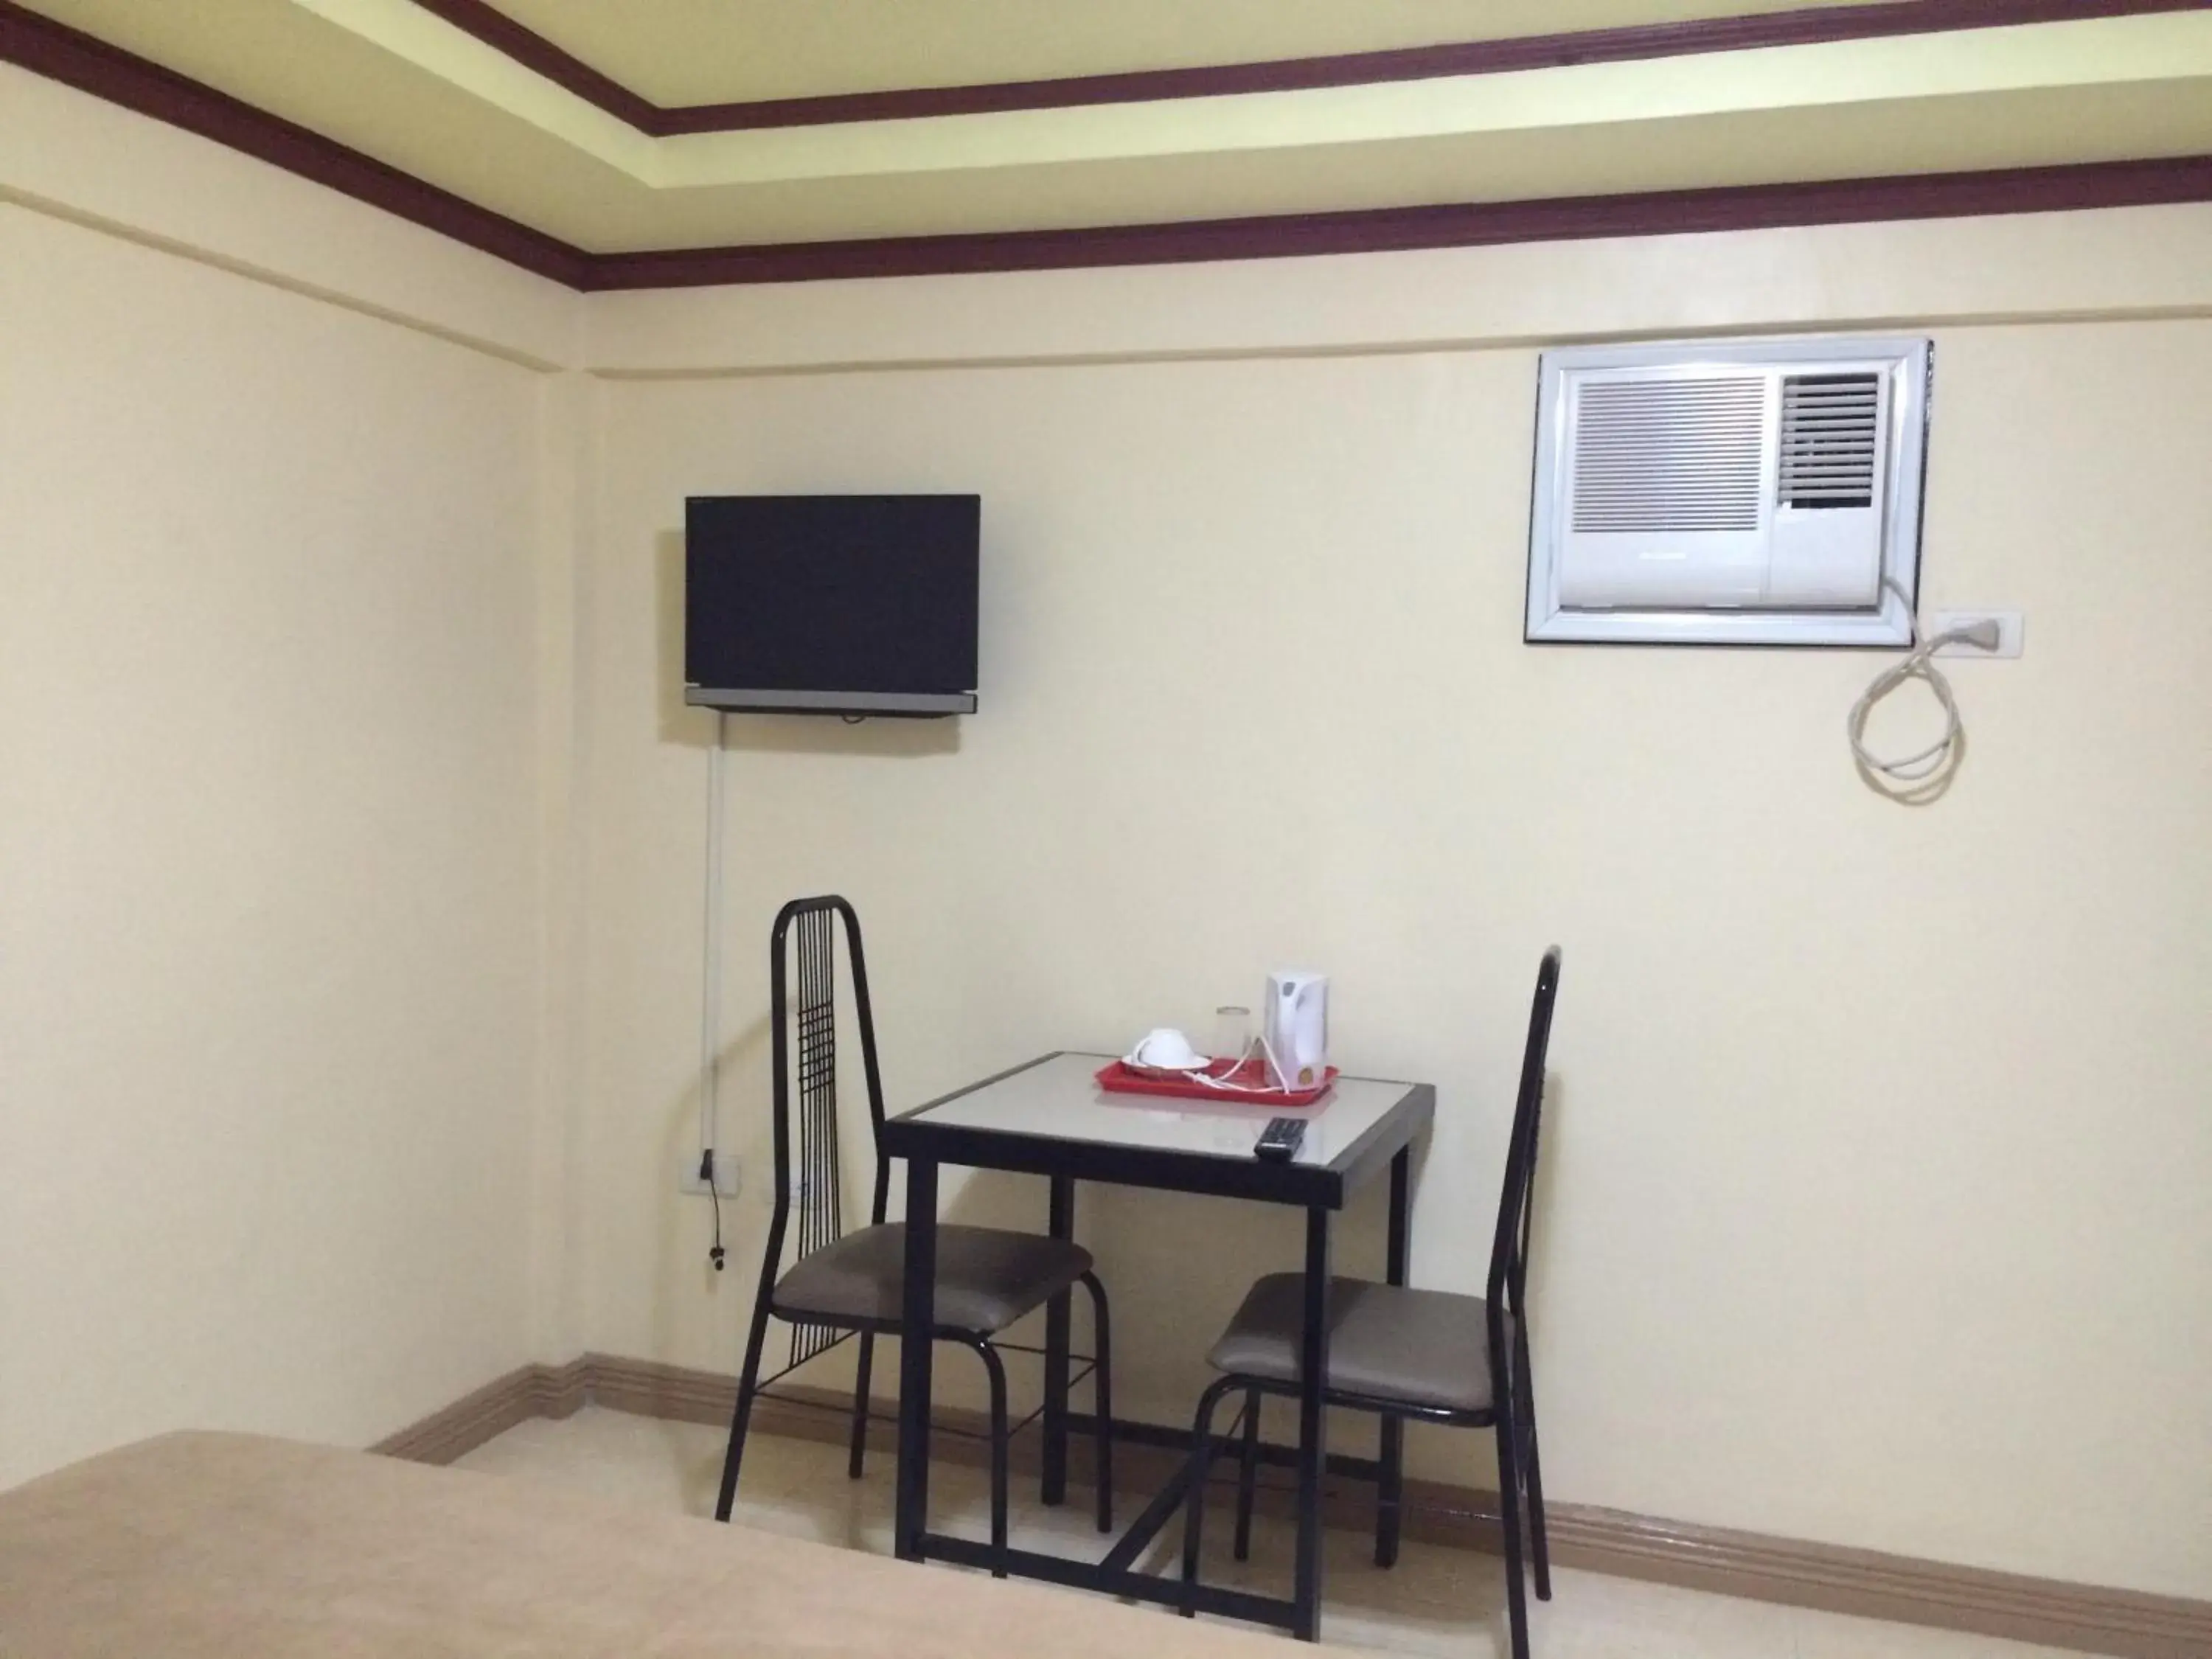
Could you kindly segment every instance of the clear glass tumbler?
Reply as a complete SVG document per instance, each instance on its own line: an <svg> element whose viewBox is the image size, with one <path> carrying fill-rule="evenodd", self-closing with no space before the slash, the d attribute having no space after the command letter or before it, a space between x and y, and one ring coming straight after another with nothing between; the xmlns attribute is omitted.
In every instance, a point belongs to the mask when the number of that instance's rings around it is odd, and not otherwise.
<svg viewBox="0 0 2212 1659"><path fill-rule="evenodd" d="M1246 1006L1230 1005L1219 1006L1215 1010L1212 1054L1220 1069L1230 1070L1244 1059L1251 1043L1251 1010Z"/></svg>

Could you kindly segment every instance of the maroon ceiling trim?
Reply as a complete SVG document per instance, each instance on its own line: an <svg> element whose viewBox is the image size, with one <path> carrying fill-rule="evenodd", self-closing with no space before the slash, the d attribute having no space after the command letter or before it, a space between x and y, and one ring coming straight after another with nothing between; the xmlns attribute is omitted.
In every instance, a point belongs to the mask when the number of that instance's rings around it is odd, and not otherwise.
<svg viewBox="0 0 2212 1659"><path fill-rule="evenodd" d="M565 242L475 204L311 131L6 0L0 0L0 58L134 111L209 138L571 287L582 287L589 256Z"/></svg>
<svg viewBox="0 0 2212 1659"><path fill-rule="evenodd" d="M1310 89L2123 15L2208 9L2212 0L1892 0L1871 5L1832 5L1791 11L1312 58L943 88L923 88L672 107L658 106L483 0L416 0L416 3L646 133L661 136Z"/></svg>
<svg viewBox="0 0 2212 1659"><path fill-rule="evenodd" d="M584 285L589 290L740 284L1250 259L2034 212L2212 201L2212 155L2182 158L1483 204L1427 206L1078 229L781 244L605 254L592 258Z"/></svg>
<svg viewBox="0 0 2212 1659"><path fill-rule="evenodd" d="M328 138L15 4L0 0L0 58L237 149L569 287L591 291L1261 258L1925 218L1952 217L2212 201L2212 155L1940 174L1055 230L592 253L480 206Z"/></svg>
<svg viewBox="0 0 2212 1659"><path fill-rule="evenodd" d="M460 28L515 61L641 131L656 133L665 112L648 100L626 88L483 0L416 0L416 4Z"/></svg>

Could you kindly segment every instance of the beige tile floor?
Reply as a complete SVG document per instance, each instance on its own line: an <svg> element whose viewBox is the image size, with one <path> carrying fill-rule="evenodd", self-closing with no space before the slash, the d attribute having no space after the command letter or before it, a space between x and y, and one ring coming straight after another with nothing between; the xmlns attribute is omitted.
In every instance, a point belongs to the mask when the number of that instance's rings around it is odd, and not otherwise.
<svg viewBox="0 0 2212 1659"><path fill-rule="evenodd" d="M1832 1615L1564 1570L1554 1572L1554 1601L1532 1606L1532 1644L1538 1659L2055 1659L2055 1651L2009 1642ZM1501 1659L1505 1651L1502 1567L1497 1559L1463 1550L1408 1544L1395 1570L1375 1569L1365 1536L1330 1533L1323 1633L1332 1643L1398 1653ZM527 1421L465 1456L459 1466L496 1475L587 1488L607 1498L664 1511L711 1514L723 1444L720 1430L587 1408L569 1419ZM760 1434L749 1444L737 1518L742 1524L884 1554L890 1550L892 1458L873 1454L862 1481L847 1480L842 1448ZM1291 1528L1262 1516L1255 1523L1252 1562L1241 1565L1230 1559L1226 1508L1209 1511L1206 1580L1284 1594ZM1097 1556L1102 1547L1080 1500L1056 1510L1037 1504L1034 1482L1017 1480L1012 1530L1017 1546ZM988 1487L981 1470L940 1463L933 1473L933 1523L941 1530L988 1536ZM1148 1563L1157 1571L1172 1557L1180 1532L1172 1526ZM1145 1494L1124 1494L1124 1514L1133 1514Z"/></svg>

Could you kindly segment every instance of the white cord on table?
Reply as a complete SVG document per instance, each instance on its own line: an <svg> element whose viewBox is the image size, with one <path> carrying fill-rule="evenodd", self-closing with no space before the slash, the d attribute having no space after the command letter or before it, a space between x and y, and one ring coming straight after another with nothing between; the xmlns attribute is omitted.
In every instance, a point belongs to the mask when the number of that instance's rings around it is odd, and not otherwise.
<svg viewBox="0 0 2212 1659"><path fill-rule="evenodd" d="M1203 1069L1188 1073L1192 1080L1221 1092L1237 1094L1275 1092L1274 1085L1266 1081L1265 1067L1263 1063L1261 1081L1256 1084L1242 1084L1231 1080L1236 1071L1241 1067L1256 1042L1265 1054L1264 1039L1249 1040L1222 1075L1214 1075ZM1218 1064L1221 1057L1216 1056L1212 1063Z"/></svg>
<svg viewBox="0 0 2212 1659"><path fill-rule="evenodd" d="M1266 1094L1283 1092L1286 1085L1267 1080L1271 1067L1275 1077L1280 1079L1285 1073L1263 1035L1249 1039L1225 1073L1218 1076L1203 1070L1188 1073L1192 1079L1221 1092L1237 1094ZM1241 1084L1231 1080L1256 1047L1261 1057L1261 1080L1255 1084Z"/></svg>
<svg viewBox="0 0 2212 1659"><path fill-rule="evenodd" d="M1884 585L1905 600L1915 642L1905 658L1880 675L1852 706L1846 726L1855 760L1863 779L1876 791L1905 805L1931 803L1947 790L1964 755L1965 729L1950 684L1931 659L1949 644L1970 644L1993 652L1999 643L1996 623L1986 621L1921 640L1910 599L1893 579L1884 577ZM1901 757L1884 759L1872 753L1864 744L1865 728L1874 706L1913 678L1925 682L1943 709L1945 727L1942 736L1929 746Z"/></svg>

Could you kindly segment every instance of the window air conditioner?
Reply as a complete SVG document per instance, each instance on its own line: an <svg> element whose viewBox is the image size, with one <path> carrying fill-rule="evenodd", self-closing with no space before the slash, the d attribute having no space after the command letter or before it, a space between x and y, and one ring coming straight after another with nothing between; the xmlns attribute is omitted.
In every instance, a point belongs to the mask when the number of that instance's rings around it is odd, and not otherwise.
<svg viewBox="0 0 2212 1659"><path fill-rule="evenodd" d="M1899 646L1911 642L1931 348L1926 338L1837 338L1698 342L1554 350L1542 355L1525 638L1549 641Z"/></svg>

